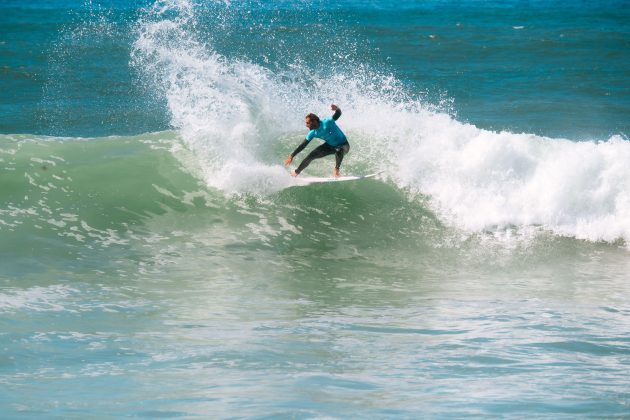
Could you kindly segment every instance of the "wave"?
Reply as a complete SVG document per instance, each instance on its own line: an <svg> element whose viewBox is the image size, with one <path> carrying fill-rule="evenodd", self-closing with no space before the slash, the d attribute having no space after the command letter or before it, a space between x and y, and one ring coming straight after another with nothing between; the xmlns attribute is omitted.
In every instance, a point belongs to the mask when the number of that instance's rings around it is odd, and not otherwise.
<svg viewBox="0 0 630 420"><path fill-rule="evenodd" d="M329 103L336 102L344 111L340 124L349 136L353 149L343 166L347 172L385 170L391 183L407 191L410 201L419 194L429 197L430 205L446 223L468 231L476 232L526 226L538 226L557 234L595 241L630 240L630 174L626 165L630 158L630 142L618 135L608 139L576 142L569 139L555 139L525 133L493 132L458 121L447 113L408 94L400 82L391 76L378 74L360 66L322 75L297 62L277 72L244 59L217 54L210 43L198 41L195 29L195 7L188 1L156 2L139 22L131 62L166 96L173 126L178 130L187 148L193 152L200 176L208 186L230 193L270 194L289 186L281 161L303 137L302 117L308 112L327 113ZM324 163L308 168L313 173L322 172Z"/></svg>

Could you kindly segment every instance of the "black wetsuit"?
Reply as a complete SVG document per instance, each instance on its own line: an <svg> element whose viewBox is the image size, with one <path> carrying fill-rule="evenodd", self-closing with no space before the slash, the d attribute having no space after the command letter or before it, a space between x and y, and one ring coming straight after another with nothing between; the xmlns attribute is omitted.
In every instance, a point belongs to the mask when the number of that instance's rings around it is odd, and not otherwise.
<svg viewBox="0 0 630 420"><path fill-rule="evenodd" d="M309 153L306 157L300 164L296 170L296 174L300 173L315 159L321 158L335 153L336 163L335 169L339 169L343 159L344 155L348 153L350 148L349 144L346 139L345 143L336 146L332 146L327 143L322 144ZM290 156L293 157L303 150L308 145L309 140L305 139L295 150ZM341 110L337 109L331 118L336 121L341 115Z"/></svg>

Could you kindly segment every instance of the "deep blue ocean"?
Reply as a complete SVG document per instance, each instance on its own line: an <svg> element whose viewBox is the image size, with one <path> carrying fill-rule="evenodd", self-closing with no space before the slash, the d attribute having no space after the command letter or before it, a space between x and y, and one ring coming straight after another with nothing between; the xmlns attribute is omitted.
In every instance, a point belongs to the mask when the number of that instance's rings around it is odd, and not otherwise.
<svg viewBox="0 0 630 420"><path fill-rule="evenodd" d="M0 13L0 418L555 418L630 418L630 3L620 1L323 1L63 0L31 1L3 0ZM289 176L283 162L305 136L304 116L311 112L327 117L334 102L344 111L337 122L352 146L340 169L345 176L383 172L373 179L304 186ZM316 160L303 174L329 177L334 158Z"/></svg>

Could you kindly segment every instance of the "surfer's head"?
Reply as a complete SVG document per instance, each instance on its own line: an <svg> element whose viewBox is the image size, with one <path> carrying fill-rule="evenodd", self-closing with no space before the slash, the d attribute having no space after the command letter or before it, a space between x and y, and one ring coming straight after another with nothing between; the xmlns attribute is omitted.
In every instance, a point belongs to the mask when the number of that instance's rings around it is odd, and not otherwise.
<svg viewBox="0 0 630 420"><path fill-rule="evenodd" d="M305 123L307 127L311 130L314 129L318 129L320 125L320 120L319 118L316 114L310 113L305 117Z"/></svg>

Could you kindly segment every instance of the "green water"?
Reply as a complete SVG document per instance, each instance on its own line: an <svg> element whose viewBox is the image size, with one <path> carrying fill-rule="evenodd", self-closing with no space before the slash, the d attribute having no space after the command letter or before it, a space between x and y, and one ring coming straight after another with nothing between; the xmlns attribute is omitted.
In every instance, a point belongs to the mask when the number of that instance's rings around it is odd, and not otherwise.
<svg viewBox="0 0 630 420"><path fill-rule="evenodd" d="M172 132L132 138L76 139L14 139L5 142L2 205L2 325L5 354L0 367L7 391L0 400L7 416L89 416L231 416L373 416L526 414L569 416L575 413L621 415L626 411L627 307L629 263L626 250L615 245L592 243L541 233L529 239L467 234L444 226L419 196L412 198L385 180L289 188L266 197L230 196L205 188L167 148L179 141Z"/></svg>

